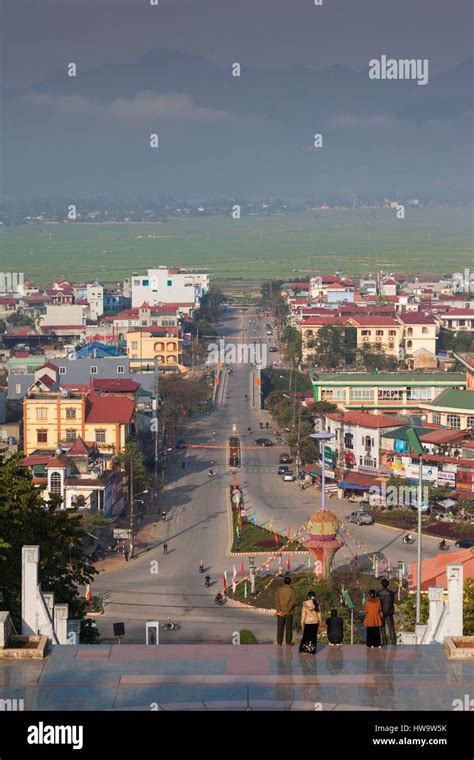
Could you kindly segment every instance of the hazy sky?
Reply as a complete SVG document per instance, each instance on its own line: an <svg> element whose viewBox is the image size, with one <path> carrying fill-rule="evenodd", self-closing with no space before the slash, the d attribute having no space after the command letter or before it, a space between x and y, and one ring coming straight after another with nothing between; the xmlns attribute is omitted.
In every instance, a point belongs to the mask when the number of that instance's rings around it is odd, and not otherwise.
<svg viewBox="0 0 474 760"><path fill-rule="evenodd" d="M350 194L399 192L464 199L471 192L472 68L466 61L473 55L472 0L323 0L323 7L315 7L312 0L221 0L217 2L161 0L156 8L146 0L67 0L5 1L1 21L5 130L2 145L2 194L21 196L110 193L132 196L141 192L186 197L262 195L301 197L325 192ZM397 58L429 58L430 83L418 88L415 82L368 82L368 60L383 54ZM325 145L316 162L311 148L312 134L324 130ZM153 130L160 133L159 153L151 155L145 139ZM72 60L80 69L76 80L65 78L65 67ZM228 72L234 60L242 65L242 79L233 81ZM156 50L158 57L144 55Z"/></svg>

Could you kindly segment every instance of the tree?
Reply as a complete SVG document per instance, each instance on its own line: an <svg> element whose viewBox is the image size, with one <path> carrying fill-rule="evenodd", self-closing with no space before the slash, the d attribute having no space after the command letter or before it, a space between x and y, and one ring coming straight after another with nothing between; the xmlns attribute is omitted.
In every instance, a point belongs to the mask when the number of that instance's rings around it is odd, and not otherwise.
<svg viewBox="0 0 474 760"><path fill-rule="evenodd" d="M464 636L474 636L474 578L465 579L464 585L463 606L463 617L464 621L463 632Z"/></svg>
<svg viewBox="0 0 474 760"><path fill-rule="evenodd" d="M5 332L6 328L6 322L2 319L0 319L0 334L2 334Z"/></svg>
<svg viewBox="0 0 474 760"><path fill-rule="evenodd" d="M284 353L284 357L286 361L291 361L294 363L301 361L302 351L302 337L300 331L291 326L286 326L283 331L281 337L281 342L287 346Z"/></svg>
<svg viewBox="0 0 474 760"><path fill-rule="evenodd" d="M207 320L213 322L218 320L221 306L225 299L223 292L215 286L211 285L207 293L202 298L199 310L199 319Z"/></svg>
<svg viewBox="0 0 474 760"><path fill-rule="evenodd" d="M34 326L34 320L25 314L19 312L15 312L8 316L6 320L9 325L14 326Z"/></svg>
<svg viewBox="0 0 474 760"><path fill-rule="evenodd" d="M469 352L472 341L472 333L468 331L463 331L455 332L443 327L440 330L438 338L438 349L445 351L453 351L459 353Z"/></svg>
<svg viewBox="0 0 474 760"><path fill-rule="evenodd" d="M140 446L136 440L129 440L126 444L124 450L116 456L115 461L119 468L125 472L128 483L130 482L130 477L133 469L133 484L135 493L146 489L149 483L149 476L146 469L144 455Z"/></svg>
<svg viewBox="0 0 474 760"><path fill-rule="evenodd" d="M1 561L0 584L0 606L10 612L15 626L20 627L21 614L22 550L23 545L40 545L39 579L44 589L54 593L56 602L69 604L69 617L83 620L86 601L80 594L80 588L91 582L98 571L89 563L82 544L86 534L82 526L82 517L74 510L60 510L60 500L56 497L46 502L42 497L42 488L33 484L31 475L27 468L21 466L21 454L0 462L0 553Z"/></svg>
<svg viewBox="0 0 474 760"><path fill-rule="evenodd" d="M340 325L325 325L319 329L314 339L309 343L309 347L314 349L315 353L315 359L318 366L329 369L334 369L345 364L345 357L347 348L345 327Z"/></svg>
<svg viewBox="0 0 474 760"><path fill-rule="evenodd" d="M359 362L363 365L365 369L369 371L382 370L393 371L398 367L399 363L397 358L387 355L384 350L383 345L375 343L367 343L360 347L357 352Z"/></svg>

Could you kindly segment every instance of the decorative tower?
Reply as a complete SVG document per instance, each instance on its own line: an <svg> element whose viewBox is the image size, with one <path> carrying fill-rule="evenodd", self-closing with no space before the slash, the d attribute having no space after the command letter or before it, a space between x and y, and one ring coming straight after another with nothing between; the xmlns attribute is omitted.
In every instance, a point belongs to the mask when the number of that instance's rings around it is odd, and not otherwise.
<svg viewBox="0 0 474 760"><path fill-rule="evenodd" d="M307 526L308 532L308 537L304 544L311 554L315 562L315 575L319 578L326 578L329 576L334 555L343 544L343 541L337 538L340 522L336 516L330 511L325 509L321 509L313 514L309 519Z"/></svg>

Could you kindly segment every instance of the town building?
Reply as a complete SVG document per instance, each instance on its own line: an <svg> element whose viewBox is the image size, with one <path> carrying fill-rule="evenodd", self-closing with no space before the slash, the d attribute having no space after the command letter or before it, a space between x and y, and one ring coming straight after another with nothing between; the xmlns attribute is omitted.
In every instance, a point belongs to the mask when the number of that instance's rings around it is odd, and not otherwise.
<svg viewBox="0 0 474 760"><path fill-rule="evenodd" d="M149 269L144 277L134 273L131 279L131 287L132 307L137 307L145 302L152 306L170 303L193 303L197 308L209 288L209 275L204 272L196 272L163 266L153 269Z"/></svg>
<svg viewBox="0 0 474 760"><path fill-rule="evenodd" d="M179 334L179 329L175 327L159 328L142 328L135 330L130 330L126 335L127 350L131 368L152 369L156 358L160 367L185 371L183 364L183 341Z"/></svg>

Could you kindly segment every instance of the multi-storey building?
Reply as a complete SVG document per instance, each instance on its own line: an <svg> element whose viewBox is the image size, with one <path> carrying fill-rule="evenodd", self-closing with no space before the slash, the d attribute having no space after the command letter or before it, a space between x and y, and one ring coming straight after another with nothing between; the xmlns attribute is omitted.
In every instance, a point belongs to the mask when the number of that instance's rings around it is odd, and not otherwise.
<svg viewBox="0 0 474 760"><path fill-rule="evenodd" d="M209 289L209 277L208 273L182 270L165 266L161 266L154 269L149 269L146 275L133 274L131 280L132 306L137 307L145 302L152 306L170 303L193 303L197 308L203 296Z"/></svg>

